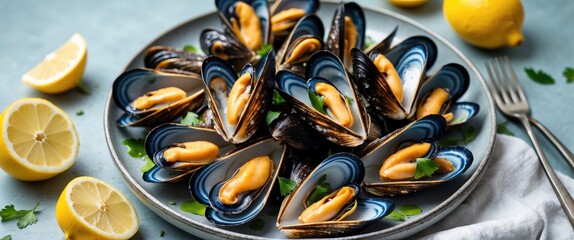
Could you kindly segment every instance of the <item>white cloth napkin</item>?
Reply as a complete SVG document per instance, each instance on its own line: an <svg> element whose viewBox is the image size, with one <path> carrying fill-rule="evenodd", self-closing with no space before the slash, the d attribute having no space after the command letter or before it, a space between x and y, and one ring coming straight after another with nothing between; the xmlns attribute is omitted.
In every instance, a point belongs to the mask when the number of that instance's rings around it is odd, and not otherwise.
<svg viewBox="0 0 574 240"><path fill-rule="evenodd" d="M466 200L450 214L439 222L415 236L427 239L517 239L523 240L530 239L574 239L574 231L561 207L557 198L532 147L519 138L497 134L494 151L490 164L482 180ZM574 180L558 171L557 174L570 193L574 196Z"/></svg>

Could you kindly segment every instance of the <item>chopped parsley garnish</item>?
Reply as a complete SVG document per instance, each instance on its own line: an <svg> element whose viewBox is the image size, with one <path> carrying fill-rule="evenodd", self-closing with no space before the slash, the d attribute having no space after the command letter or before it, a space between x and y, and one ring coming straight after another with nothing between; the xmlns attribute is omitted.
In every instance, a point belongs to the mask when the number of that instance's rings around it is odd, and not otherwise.
<svg viewBox="0 0 574 240"><path fill-rule="evenodd" d="M180 209L183 211L194 214L202 216L205 216L205 213L207 206L204 205L194 200L189 200L184 202L180 205Z"/></svg>
<svg viewBox="0 0 574 240"><path fill-rule="evenodd" d="M185 45L183 48L183 50L190 53L197 54L197 48L195 46L191 45Z"/></svg>
<svg viewBox="0 0 574 240"><path fill-rule="evenodd" d="M294 181L293 180L281 177L278 177L278 182L281 196L285 196L289 194L297 187L297 183Z"/></svg>
<svg viewBox="0 0 574 240"><path fill-rule="evenodd" d="M17 224L18 228L22 229L28 226L37 222L37 218L35 215L36 209L39 205L39 201L32 209L26 210L16 210L14 206L15 205L7 205L1 210L0 211L0 216L3 222L9 221L14 219L18 219L18 220Z"/></svg>
<svg viewBox="0 0 574 240"><path fill-rule="evenodd" d="M537 71L532 68L525 68L525 71L529 78L538 83L543 84L554 84L555 82L553 78L548 74L540 70Z"/></svg>
<svg viewBox="0 0 574 240"><path fill-rule="evenodd" d="M417 157L416 162L415 177L414 175L415 180L419 179L426 176L427 177L431 177L434 172L439 169L439 165L435 162L430 159L426 158L418 158Z"/></svg>
<svg viewBox="0 0 574 240"><path fill-rule="evenodd" d="M312 105L316 110L323 114L327 114L326 113L324 109L324 101L325 103L324 97L316 94L310 91L309 91L308 95Z"/></svg>
<svg viewBox="0 0 574 240"><path fill-rule="evenodd" d="M567 83L571 83L574 82L574 68L568 67L567 66L563 72L563 76L567 79L566 80Z"/></svg>
<svg viewBox="0 0 574 240"><path fill-rule="evenodd" d="M330 187L330 183L325 182L327 175L323 175L319 180L318 184L313 192L307 200L307 206L309 206L316 202L320 200L328 194Z"/></svg>
<svg viewBox="0 0 574 240"><path fill-rule="evenodd" d="M200 123L199 116L195 113L191 111L190 110L180 122L180 124L192 126L198 126Z"/></svg>

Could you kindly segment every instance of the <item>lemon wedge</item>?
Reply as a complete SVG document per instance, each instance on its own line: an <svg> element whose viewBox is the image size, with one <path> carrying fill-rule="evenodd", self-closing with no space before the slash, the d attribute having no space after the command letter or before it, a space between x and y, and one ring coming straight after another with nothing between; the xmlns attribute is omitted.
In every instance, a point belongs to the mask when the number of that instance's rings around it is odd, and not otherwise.
<svg viewBox="0 0 574 240"><path fill-rule="evenodd" d="M103 181L92 177L83 176L76 178L69 182L61 194L56 205L56 219L60 227L63 231L66 239L129 239L139 230L139 219L137 213L132 205L120 191Z"/></svg>
<svg viewBox="0 0 574 240"><path fill-rule="evenodd" d="M22 76L22 81L32 87L46 93L60 93L71 89L78 85L84 72L87 56L87 45L85 40L79 33L75 33L70 39L56 50L44 57L43 61L38 64Z"/></svg>
<svg viewBox="0 0 574 240"><path fill-rule="evenodd" d="M48 179L68 169L76 162L79 146L79 141L74 124L65 112L47 100L36 98L24 98L14 102L4 110L0 116L0 168L10 175L20 180L33 181Z"/></svg>

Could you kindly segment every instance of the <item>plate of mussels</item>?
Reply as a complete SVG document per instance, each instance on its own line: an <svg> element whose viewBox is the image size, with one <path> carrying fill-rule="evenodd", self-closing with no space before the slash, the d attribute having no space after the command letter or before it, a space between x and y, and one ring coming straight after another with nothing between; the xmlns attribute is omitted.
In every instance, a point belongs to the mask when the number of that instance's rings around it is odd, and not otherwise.
<svg viewBox="0 0 574 240"><path fill-rule="evenodd" d="M316 0L282 0L270 3L265 0L215 0L218 11L185 22L161 35L136 55L114 82L105 111L106 138L113 158L125 181L142 202L162 218L186 231L203 238L318 238L322 237L369 238L404 238L430 227L460 205L476 186L484 173L493 147L495 131L495 118L493 104L480 73L466 57L448 42L422 25L396 13L362 7L352 2L320 2ZM142 139L150 166L141 172L142 162L133 160L123 145L126 139ZM173 203L190 202L204 208L192 215ZM183 47L190 44L197 46L197 50Z"/></svg>

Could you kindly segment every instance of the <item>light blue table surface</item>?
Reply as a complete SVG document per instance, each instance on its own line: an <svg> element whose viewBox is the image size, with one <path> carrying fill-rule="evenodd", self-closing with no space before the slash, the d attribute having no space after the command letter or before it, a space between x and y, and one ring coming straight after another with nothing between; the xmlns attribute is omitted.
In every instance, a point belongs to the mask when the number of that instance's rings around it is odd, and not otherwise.
<svg viewBox="0 0 574 240"><path fill-rule="evenodd" d="M113 81L122 71L127 62L149 42L172 27L189 19L215 10L214 3L210 1L187 0L159 1L116 1L112 0L92 1L39 1L25 0L13 1L1 0L0 5L0 110L22 97L39 97L48 99L62 108L71 116L77 128L81 144L78 161L71 169L52 179L39 182L24 182L15 180L0 170L0 207L9 204L15 204L17 208L28 208L40 201L38 222L24 229L18 229L15 221L0 223L0 237L10 234L15 240L28 239L64 239L54 217L55 204L60 193L69 181L78 176L87 175L99 178L115 186L126 195L135 206L140 217L141 227L134 239L158 239L161 231L165 232L163 239L189 239L193 237L164 221L144 206L130 191L113 163L104 138L103 118L105 102ZM457 37L444 18L442 11L442 1L432 0L421 8L413 9L403 9L390 5L386 0L368 1L357 1L362 4L398 12L425 25L444 37L457 47L484 73L484 61L495 56L508 55L513 63L531 104L533 116L545 125L572 150L574 145L574 129L572 125L574 118L574 83L568 84L562 74L565 67L574 67L574 32L571 25L574 1L563 0L549 1L524 0L525 19L523 31L526 39L520 47L497 50L483 50L470 46ZM46 55L68 39L75 32L81 33L88 42L88 61L83 80L91 91L90 95L84 95L75 90L59 95L47 95L34 90L20 81L20 77ZM529 80L523 71L524 67L533 67L551 74L557 80L555 85L542 85ZM554 168L573 177L574 172L549 144L544 144L545 148ZM513 122L507 125L517 136L528 141L522 128ZM75 112L82 109L85 115L77 116ZM508 121L499 115L498 123ZM516 159L516 165L520 168L520 159Z"/></svg>

